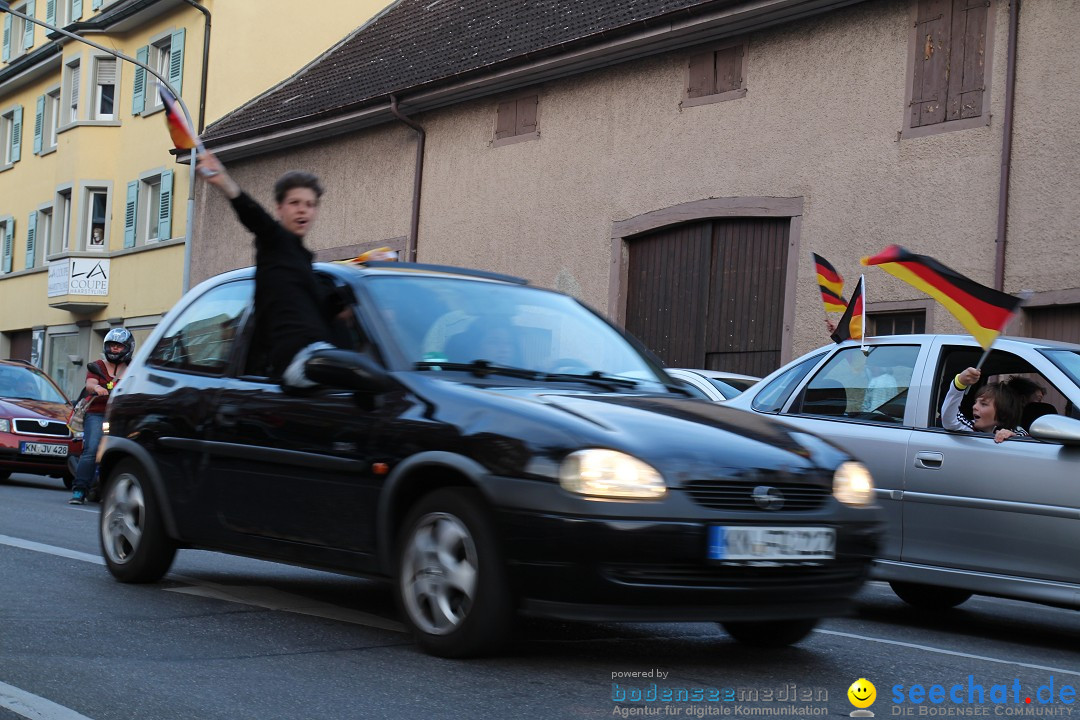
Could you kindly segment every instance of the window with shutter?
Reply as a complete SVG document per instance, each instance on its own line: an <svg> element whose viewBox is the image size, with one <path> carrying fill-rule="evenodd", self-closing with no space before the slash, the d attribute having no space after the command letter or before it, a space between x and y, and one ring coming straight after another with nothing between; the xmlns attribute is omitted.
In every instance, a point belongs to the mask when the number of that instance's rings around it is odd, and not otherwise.
<svg viewBox="0 0 1080 720"><path fill-rule="evenodd" d="M33 47L34 41L35 24L31 22L25 22L23 41L22 40L23 50L26 51ZM35 18L35 0L28 0L22 10L28 17Z"/></svg>
<svg viewBox="0 0 1080 720"><path fill-rule="evenodd" d="M45 112L45 94L37 97L36 106L34 130L33 151L34 155L38 155L42 152Z"/></svg>
<svg viewBox="0 0 1080 720"><path fill-rule="evenodd" d="M498 104L496 114L494 145L500 145L523 140L534 139L539 136L538 127L538 95L533 94L503 101Z"/></svg>
<svg viewBox="0 0 1080 720"><path fill-rule="evenodd" d="M136 67L134 79L133 97L132 114L137 116L143 113L145 104L145 86L146 72L143 67ZM136 54L136 60L141 63L145 64L149 64L149 46L144 46L137 49Z"/></svg>
<svg viewBox="0 0 1080 720"><path fill-rule="evenodd" d="M986 90L988 53L988 35L993 7L990 0L917 0L911 42L912 65L910 69L909 103L905 127L905 137L917 137L928 132L910 133L913 129L949 130L984 125L989 118L984 112L983 101ZM964 120L976 122L957 123Z"/></svg>
<svg viewBox="0 0 1080 720"><path fill-rule="evenodd" d="M79 118L79 107L81 76L81 70L79 60L68 65L68 70L65 88L65 95L67 99L66 120L66 124L75 123Z"/></svg>
<svg viewBox="0 0 1080 720"><path fill-rule="evenodd" d="M25 268L30 269L35 266L36 252L36 239L38 215L37 211L32 211L29 216L28 221Z"/></svg>
<svg viewBox="0 0 1080 720"><path fill-rule="evenodd" d="M20 157L22 110L21 105L0 112L0 169L5 168L18 161Z"/></svg>
<svg viewBox="0 0 1080 720"><path fill-rule="evenodd" d="M94 119L106 121L115 119L115 101L117 82L117 60L100 58L96 60L95 75Z"/></svg>
<svg viewBox="0 0 1080 720"><path fill-rule="evenodd" d="M14 219L9 216L0 220L0 240L2 240L2 262L0 262L0 269L5 273L10 273L12 270L13 254L14 232Z"/></svg>
<svg viewBox="0 0 1080 720"><path fill-rule="evenodd" d="M744 83L745 65L748 43L745 38L734 42L730 41L723 46L696 53L688 59L686 91L682 106L689 107L745 97L746 91Z"/></svg>

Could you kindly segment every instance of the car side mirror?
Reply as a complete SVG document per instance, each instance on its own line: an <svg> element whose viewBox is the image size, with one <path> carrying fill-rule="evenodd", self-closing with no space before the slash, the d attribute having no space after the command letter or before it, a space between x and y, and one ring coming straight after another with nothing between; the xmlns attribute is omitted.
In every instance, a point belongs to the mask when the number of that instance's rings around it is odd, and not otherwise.
<svg viewBox="0 0 1080 720"><path fill-rule="evenodd" d="M315 350L305 364L305 375L312 381L325 386L363 392L377 392L389 387L389 375L368 357L360 353L334 348Z"/></svg>
<svg viewBox="0 0 1080 720"><path fill-rule="evenodd" d="M1041 440L1051 441L1073 446L1080 445L1080 420L1062 415L1050 414L1038 418L1032 422L1029 431L1031 436Z"/></svg>

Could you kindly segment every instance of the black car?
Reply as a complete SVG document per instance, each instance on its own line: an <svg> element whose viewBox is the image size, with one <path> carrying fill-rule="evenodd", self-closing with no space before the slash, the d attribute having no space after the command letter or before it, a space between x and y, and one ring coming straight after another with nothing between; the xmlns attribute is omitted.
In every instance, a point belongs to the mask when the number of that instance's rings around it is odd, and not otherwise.
<svg viewBox="0 0 1080 720"><path fill-rule="evenodd" d="M786 645L807 636L819 618L847 612L877 547L881 518L866 469L830 443L762 417L693 399L633 340L570 296L529 286L519 279L447 267L375 262L369 266L317 265L321 280L352 309L336 318L337 344L365 354L365 366L328 361L307 371L322 383L315 391L285 391L268 374L265 349L253 344L253 271L234 271L201 283L173 309L141 349L109 404L101 473L106 480L99 534L107 567L122 582L153 582L165 575L179 547L210 549L393 581L403 616L424 650L457 657L491 651L506 638L517 613L566 619L616 621L719 621L738 640L765 645Z"/></svg>

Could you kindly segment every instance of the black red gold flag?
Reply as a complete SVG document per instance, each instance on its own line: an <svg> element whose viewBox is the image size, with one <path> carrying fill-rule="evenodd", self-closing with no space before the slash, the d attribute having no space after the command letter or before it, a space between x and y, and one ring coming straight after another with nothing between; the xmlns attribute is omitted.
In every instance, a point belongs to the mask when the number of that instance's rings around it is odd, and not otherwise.
<svg viewBox="0 0 1080 720"><path fill-rule="evenodd" d="M815 264L815 270L822 298L826 311L843 312L847 306L847 301L843 299L842 294L844 281L842 277L828 261L816 253L812 253Z"/></svg>
<svg viewBox="0 0 1080 720"><path fill-rule="evenodd" d="M864 280L861 276L844 313L831 336L834 342L841 343L848 339L863 340L865 299L864 294Z"/></svg>

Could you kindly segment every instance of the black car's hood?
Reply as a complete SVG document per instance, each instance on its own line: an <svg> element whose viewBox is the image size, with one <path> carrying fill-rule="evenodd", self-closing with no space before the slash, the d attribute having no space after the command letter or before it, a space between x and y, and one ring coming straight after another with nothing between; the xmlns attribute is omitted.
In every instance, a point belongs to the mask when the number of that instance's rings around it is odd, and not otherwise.
<svg viewBox="0 0 1080 720"><path fill-rule="evenodd" d="M22 398L0 398L0 417L10 417L57 420L66 422L71 412L71 406L65 403L59 403Z"/></svg>
<svg viewBox="0 0 1080 720"><path fill-rule="evenodd" d="M564 385L522 385L464 381L418 373L411 378L421 381L412 388L430 401L439 415L459 428L466 439L471 436L500 436L510 443L531 445L530 455L545 454L557 461L568 452L589 447L610 448L631 454L661 470L671 483L711 477L744 475L749 471L766 470L798 474L835 467L850 456L822 439L761 416L712 403L668 394L606 393Z"/></svg>

